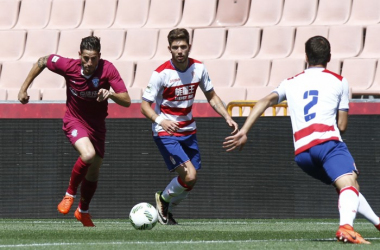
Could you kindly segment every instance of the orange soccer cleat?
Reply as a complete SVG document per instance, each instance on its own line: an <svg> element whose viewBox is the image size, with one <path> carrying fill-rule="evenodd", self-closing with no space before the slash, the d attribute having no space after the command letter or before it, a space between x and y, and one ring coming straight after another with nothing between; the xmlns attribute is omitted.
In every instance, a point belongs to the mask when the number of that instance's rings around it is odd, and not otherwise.
<svg viewBox="0 0 380 250"><path fill-rule="evenodd" d="M69 213L69 212L74 201L74 197L67 195L65 195L62 201L58 204L57 208L60 213L65 214Z"/></svg>
<svg viewBox="0 0 380 250"><path fill-rule="evenodd" d="M75 218L82 223L84 227L95 227L91 219L91 215L88 213L81 213L79 210L79 208L77 208L74 214Z"/></svg>
<svg viewBox="0 0 380 250"><path fill-rule="evenodd" d="M337 237L338 241L341 241L345 243L362 244L371 244L370 242L365 240L361 235L353 230L353 227L347 224L346 225L340 226L337 232L336 233L336 239Z"/></svg>

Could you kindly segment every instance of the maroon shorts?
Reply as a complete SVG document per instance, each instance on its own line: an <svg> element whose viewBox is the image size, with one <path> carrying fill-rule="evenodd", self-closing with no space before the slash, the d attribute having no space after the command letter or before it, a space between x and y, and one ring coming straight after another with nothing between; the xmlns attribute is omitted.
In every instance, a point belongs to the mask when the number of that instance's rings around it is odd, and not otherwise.
<svg viewBox="0 0 380 250"><path fill-rule="evenodd" d="M77 140L84 137L88 137L92 143L96 152L96 154L100 156L102 158L104 158L105 148L105 138L106 130L105 128L96 130L91 128L91 129L88 128L83 124L77 121L71 121L67 122L64 122L62 129L64 130L66 136L69 140L73 146Z"/></svg>

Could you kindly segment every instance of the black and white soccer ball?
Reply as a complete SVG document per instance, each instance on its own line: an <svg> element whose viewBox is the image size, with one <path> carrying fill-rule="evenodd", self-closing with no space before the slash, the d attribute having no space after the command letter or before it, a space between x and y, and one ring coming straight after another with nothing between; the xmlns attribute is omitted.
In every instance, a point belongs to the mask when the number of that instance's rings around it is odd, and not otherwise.
<svg viewBox="0 0 380 250"><path fill-rule="evenodd" d="M158 213L156 209L150 204L145 202L135 205L131 210L129 216L130 221L133 227L138 230L150 230L157 224L158 218Z"/></svg>

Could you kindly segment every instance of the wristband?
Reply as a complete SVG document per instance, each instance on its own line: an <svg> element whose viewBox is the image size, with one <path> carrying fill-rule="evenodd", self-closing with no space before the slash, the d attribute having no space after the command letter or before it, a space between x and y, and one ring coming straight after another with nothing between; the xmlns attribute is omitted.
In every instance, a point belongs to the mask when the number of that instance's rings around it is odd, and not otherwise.
<svg viewBox="0 0 380 250"><path fill-rule="evenodd" d="M158 125L162 125L161 124L164 119L162 117L158 116L157 117L155 120L155 121Z"/></svg>

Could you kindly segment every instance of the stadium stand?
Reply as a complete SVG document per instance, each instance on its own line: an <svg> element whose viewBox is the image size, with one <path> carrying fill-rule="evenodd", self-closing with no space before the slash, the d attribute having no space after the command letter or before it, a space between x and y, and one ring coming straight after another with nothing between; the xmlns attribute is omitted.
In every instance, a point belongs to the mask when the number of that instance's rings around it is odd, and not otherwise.
<svg viewBox="0 0 380 250"><path fill-rule="evenodd" d="M256 27L228 27L228 33L225 50L221 58L226 59L232 59L236 60L243 59L247 59L255 57L258 52L260 48L261 34L261 29ZM241 38L244 37L244 39Z"/></svg>
<svg viewBox="0 0 380 250"><path fill-rule="evenodd" d="M124 49L125 40L126 36L126 31L122 29L102 29L100 30L94 30L93 34L101 39L101 56L106 59L111 61L120 58Z"/></svg>
<svg viewBox="0 0 380 250"><path fill-rule="evenodd" d="M48 55L57 53L59 38L59 31L57 30L37 29L39 30L29 30L27 36L24 54L20 60L25 61L31 61L36 62L38 58ZM40 38L43 37L43 39Z"/></svg>
<svg viewBox="0 0 380 250"><path fill-rule="evenodd" d="M330 40L331 48L332 58L346 58L358 56L361 51L363 47L363 26L342 25L337 26L330 26L328 39Z"/></svg>
<svg viewBox="0 0 380 250"><path fill-rule="evenodd" d="M164 61L160 60L142 60L136 62L136 68L134 81L132 85L133 88L139 87L140 88L145 89L149 82L150 77L154 70L158 68L160 65L164 63Z"/></svg>
<svg viewBox="0 0 380 250"><path fill-rule="evenodd" d="M221 26L225 27L238 26L244 25L247 20L249 14L250 0L238 0L240 1L232 0L219 0L218 3L215 19L211 26Z"/></svg>
<svg viewBox="0 0 380 250"><path fill-rule="evenodd" d="M93 31L89 29L74 29L70 30L61 30L57 53L59 55L70 58L78 58L78 53L80 49L79 45L83 37L89 36L93 34Z"/></svg>
<svg viewBox="0 0 380 250"><path fill-rule="evenodd" d="M0 89L0 100L2 101L6 101L7 99L7 91L4 89Z"/></svg>
<svg viewBox="0 0 380 250"><path fill-rule="evenodd" d="M81 29L104 29L109 27L114 23L117 6L117 0L85 0L85 5L82 22L79 27Z"/></svg>
<svg viewBox="0 0 380 250"><path fill-rule="evenodd" d="M380 58L380 25L370 25L366 27L365 40L362 51L358 57L363 58Z"/></svg>
<svg viewBox="0 0 380 250"><path fill-rule="evenodd" d="M82 20L84 7L84 0L53 0L50 18L48 25L47 24L46 29L73 29L77 28L80 24Z"/></svg>
<svg viewBox="0 0 380 250"><path fill-rule="evenodd" d="M151 0L148 18L146 23L143 27L150 28L162 28L175 27L180 21L182 16L183 0ZM168 14L168 9L170 9L170 14Z"/></svg>
<svg viewBox="0 0 380 250"><path fill-rule="evenodd" d="M272 64L271 71L269 79L268 86L275 87L276 87L284 80L291 77L303 72L305 68L306 64L304 59L294 58L284 58L280 59L274 59L272 60Z"/></svg>
<svg viewBox="0 0 380 250"><path fill-rule="evenodd" d="M52 88L48 89L45 89L43 94L42 96L42 100L45 101L66 101L66 88L59 89L57 88Z"/></svg>
<svg viewBox="0 0 380 250"><path fill-rule="evenodd" d="M260 27L277 25L281 19L283 8L284 0L268 0L264 1L260 0L251 0L251 3L249 15L247 22L246 21L245 26L256 27Z"/></svg>
<svg viewBox="0 0 380 250"><path fill-rule="evenodd" d="M214 87L230 87L234 84L236 73L236 63L234 60L222 59L212 59L208 60L204 60L204 64L209 73L211 79Z"/></svg>
<svg viewBox="0 0 380 250"><path fill-rule="evenodd" d="M340 59L333 59L335 58L331 59L329 63L328 64L326 69L327 69L335 73L340 74L341 74L342 64L342 60Z"/></svg>
<svg viewBox="0 0 380 250"><path fill-rule="evenodd" d="M237 66L237 70L235 82L233 87L261 87L266 86L269 80L270 73L271 67L271 60L267 59L244 59L238 61Z"/></svg>
<svg viewBox="0 0 380 250"><path fill-rule="evenodd" d="M285 0L283 10L282 17L278 25L298 26L309 25L314 21L317 11L318 4L318 0L298 1L300 0Z"/></svg>
<svg viewBox="0 0 380 250"><path fill-rule="evenodd" d="M324 0L319 0L317 15L313 23L311 24L316 25L341 25L347 22L350 16L352 0L342 0L338 1Z"/></svg>
<svg viewBox="0 0 380 250"><path fill-rule="evenodd" d="M51 0L30 0L26 1L21 1L20 9L19 14L18 20L14 28L15 29L41 29L46 27L49 21L51 9Z"/></svg>
<svg viewBox="0 0 380 250"><path fill-rule="evenodd" d="M117 9L115 20L111 28L118 28L116 29L124 28L122 29L139 28L144 26L148 18L150 0L118 0L118 4Z"/></svg>
<svg viewBox="0 0 380 250"><path fill-rule="evenodd" d="M44 70L33 82L32 87L31 85L30 89L36 89L40 91L43 100L45 99L44 96L46 90L49 89L59 89L59 91L63 91L62 90L65 86L65 80L63 77L48 70Z"/></svg>
<svg viewBox="0 0 380 250"><path fill-rule="evenodd" d="M18 19L20 3L21 2L17 0L11 1L5 0L1 0L0 3L0 29L3 30L10 29L14 27Z"/></svg>
<svg viewBox="0 0 380 250"><path fill-rule="evenodd" d="M198 60L213 59L219 58L223 53L225 49L226 43L226 37L227 33L225 28L204 28L202 29L194 29L192 41L192 45L191 49L190 56Z"/></svg>
<svg viewBox="0 0 380 250"><path fill-rule="evenodd" d="M178 26L179 27L189 28L206 27L210 26L214 20L216 15L217 0L210 0L206 1L202 0L185 0L184 3L183 13L181 21Z"/></svg>
<svg viewBox="0 0 380 250"><path fill-rule="evenodd" d="M120 75L124 82L127 88L129 88L133 84L135 72L135 64L133 61L119 60L114 60L112 62L118 71L119 71Z"/></svg>
<svg viewBox="0 0 380 250"><path fill-rule="evenodd" d="M14 61L20 59L23 54L25 46L26 36L27 34L25 30L13 30L7 29L9 30L0 30L0 62L9 61Z"/></svg>
<svg viewBox="0 0 380 250"><path fill-rule="evenodd" d="M380 72L379 61L377 61L377 65L375 75L373 82L369 88L365 89L355 89L355 93L353 93L353 98L356 94L360 99L362 95L370 96L368 97L371 98L380 98Z"/></svg>
<svg viewBox="0 0 380 250"><path fill-rule="evenodd" d="M376 0L353 0L352 5L352 7L350 17L347 23L345 24L352 25L367 25L376 24L380 22L380 11L379 13L380 5L380 1Z"/></svg>
<svg viewBox="0 0 380 250"><path fill-rule="evenodd" d="M311 37L318 35L326 37L328 37L328 32L329 30L327 26L312 26L311 25L307 26L297 27L296 32L293 51L289 57L296 58L305 58L305 42Z"/></svg>
<svg viewBox="0 0 380 250"><path fill-rule="evenodd" d="M151 29L145 28L147 29L128 29L125 42L124 51L120 59L125 60L131 60L135 61L140 60L148 60L152 58L156 52L157 43L158 39L159 29Z"/></svg>
<svg viewBox="0 0 380 250"><path fill-rule="evenodd" d="M169 44L168 43L168 37L167 39L168 33L173 29L171 28L167 28L165 29L160 29L159 34L156 52L153 58L153 59L158 60L169 60L171 56L168 49ZM190 37L190 43L192 43L192 36L193 30L189 28L186 29L188 30Z"/></svg>

